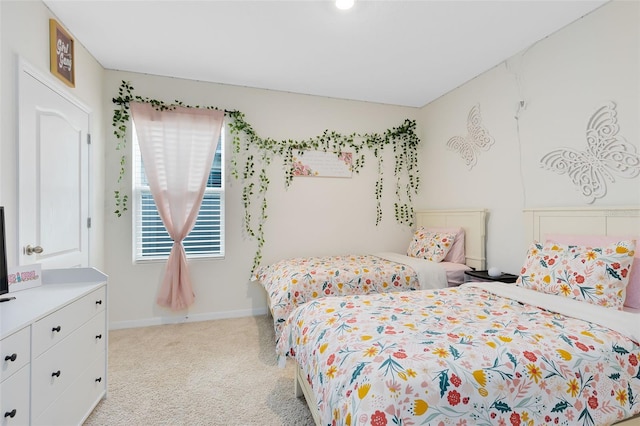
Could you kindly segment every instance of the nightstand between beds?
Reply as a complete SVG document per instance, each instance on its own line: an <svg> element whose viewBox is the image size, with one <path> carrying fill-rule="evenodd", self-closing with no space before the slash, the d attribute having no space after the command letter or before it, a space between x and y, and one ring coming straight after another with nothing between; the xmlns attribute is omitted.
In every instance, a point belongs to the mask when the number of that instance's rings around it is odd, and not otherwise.
<svg viewBox="0 0 640 426"><path fill-rule="evenodd" d="M489 275L487 270L470 270L465 272L465 282L476 281L497 281L505 283L515 283L517 279L517 275L507 273L503 273L499 276L493 277Z"/></svg>

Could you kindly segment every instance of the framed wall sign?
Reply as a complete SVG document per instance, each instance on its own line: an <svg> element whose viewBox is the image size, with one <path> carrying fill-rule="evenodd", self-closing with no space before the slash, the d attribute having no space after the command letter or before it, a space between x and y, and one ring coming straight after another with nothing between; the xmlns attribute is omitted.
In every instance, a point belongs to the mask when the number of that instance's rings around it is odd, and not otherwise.
<svg viewBox="0 0 640 426"><path fill-rule="evenodd" d="M307 176L314 177L333 177L348 178L352 177L352 152L341 152L339 156L334 152L330 152L307 150L294 150L293 155L293 177Z"/></svg>
<svg viewBox="0 0 640 426"><path fill-rule="evenodd" d="M50 68L51 72L66 84L71 87L75 87L75 69L74 46L74 40L66 30L54 19L50 19Z"/></svg>

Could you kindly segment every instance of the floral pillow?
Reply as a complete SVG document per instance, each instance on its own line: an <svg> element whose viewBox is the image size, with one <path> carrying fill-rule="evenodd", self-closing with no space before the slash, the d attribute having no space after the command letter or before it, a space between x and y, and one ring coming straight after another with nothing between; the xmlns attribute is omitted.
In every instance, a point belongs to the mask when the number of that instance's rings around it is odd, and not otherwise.
<svg viewBox="0 0 640 426"><path fill-rule="evenodd" d="M407 256L426 259L431 261L438 262L443 260L453 245L456 233L452 232L429 231L420 226L416 231L407 251Z"/></svg>
<svg viewBox="0 0 640 426"><path fill-rule="evenodd" d="M622 309L625 298L625 291L629 280L630 270L634 257L636 240L625 240L600 247L593 247L574 245L567 245L551 242L544 243L534 242L529 248L526 259L515 285L545 293L562 296L606 307Z"/></svg>
<svg viewBox="0 0 640 426"><path fill-rule="evenodd" d="M623 236L583 235L569 234L549 234L545 236L547 242L554 242L572 245L595 246L601 246L608 245L615 242L623 240L636 240L636 249L639 238L631 235ZM637 248L635 252L633 264L630 271L629 280L626 290L626 296L624 306L633 308L640 309L640 252Z"/></svg>
<svg viewBox="0 0 640 426"><path fill-rule="evenodd" d="M449 251L443 260L445 262L449 262L462 264L466 264L465 247L465 232L462 227L454 228L425 227L424 229L427 231L440 232L455 233L454 241Z"/></svg>

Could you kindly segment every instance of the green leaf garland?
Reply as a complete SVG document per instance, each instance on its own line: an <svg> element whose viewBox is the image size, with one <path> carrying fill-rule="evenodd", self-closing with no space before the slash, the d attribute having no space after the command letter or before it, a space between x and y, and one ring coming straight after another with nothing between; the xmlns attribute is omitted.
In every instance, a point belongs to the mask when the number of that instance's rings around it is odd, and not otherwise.
<svg viewBox="0 0 640 426"><path fill-rule="evenodd" d="M270 181L265 169L276 156L281 158L285 175L285 185L289 187L293 178L293 152L309 150L335 152L338 156L344 151L353 153L352 169L356 174L364 167L367 153L373 154L377 161L378 178L375 183L374 193L376 200L376 226L381 222L383 215L381 204L383 192L383 157L385 147L392 146L395 160L394 172L396 201L394 205L396 222L412 226L414 213L412 205L413 195L417 194L420 184L417 149L420 141L415 132L416 124L415 120L406 119L400 126L387 130L382 134L356 134L343 135L334 131L325 130L321 135L301 141L287 140L278 141L273 139L260 137L246 120L243 112L224 110L232 137L231 176L243 182L242 197L244 212L243 226L247 235L257 241L257 250L253 261L252 273L261 264L264 241L264 224L267 218L267 200L266 196ZM121 151L125 149L127 128L130 118L129 104L133 101L148 103L158 110L171 110L179 106L193 108L218 109L210 106L188 106L179 101L170 104L133 94L134 88L129 82L122 81L117 97L112 99L115 106L112 123L117 142L115 149ZM114 213L119 217L128 209L128 196L121 189L114 191L115 207ZM120 168L117 183L121 184L126 172L126 156L123 152L120 161ZM252 213L256 202L259 206L259 214L256 219Z"/></svg>

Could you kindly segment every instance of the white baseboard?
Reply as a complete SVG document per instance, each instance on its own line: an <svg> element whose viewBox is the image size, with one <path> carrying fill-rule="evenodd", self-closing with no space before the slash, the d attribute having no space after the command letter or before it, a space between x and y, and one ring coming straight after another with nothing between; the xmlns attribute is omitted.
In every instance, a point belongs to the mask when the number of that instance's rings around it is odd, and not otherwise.
<svg viewBox="0 0 640 426"><path fill-rule="evenodd" d="M180 316L166 317L158 317L136 320L109 322L109 330L143 327L170 324L175 324L193 322L244 317L264 315L268 313L267 307L252 309L232 311L204 313Z"/></svg>

